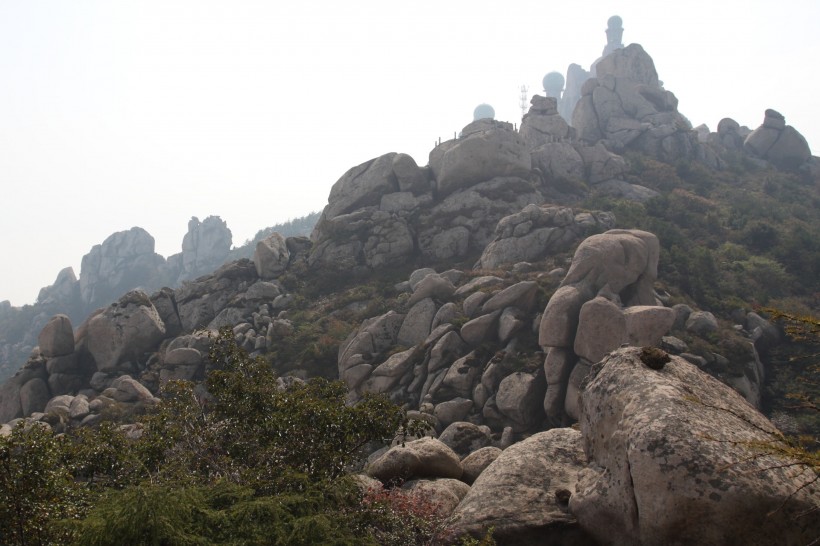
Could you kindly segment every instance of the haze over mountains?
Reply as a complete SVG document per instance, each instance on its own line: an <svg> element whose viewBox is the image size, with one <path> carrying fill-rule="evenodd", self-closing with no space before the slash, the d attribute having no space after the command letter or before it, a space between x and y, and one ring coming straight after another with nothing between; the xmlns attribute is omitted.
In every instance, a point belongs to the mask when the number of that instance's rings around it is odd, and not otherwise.
<svg viewBox="0 0 820 546"><path fill-rule="evenodd" d="M611 4L589 1L581 14L575 7L513 2L504 11L491 4L451 2L445 7L423 2L412 7L391 7L360 1L356 10L328 5L322 18L301 10L245 2L241 8L205 1L169 5L90 2L81 7L58 3L4 3L0 10L1 58L6 84L0 92L0 139L4 151L0 179L8 191L1 220L3 257L31 267L9 267L0 272L0 297L18 305L33 303L40 288L53 282L57 272L69 265L79 272L81 257L112 233L140 225L156 238L157 252L166 257L177 252L189 219L217 215L227 222L239 244L259 229L322 208L331 185L351 165L390 151L406 151L422 166L433 141L450 137L470 120L473 107L482 102L493 104L499 119L519 123L519 86L527 83L530 95L540 91L542 75L577 62L587 67L602 51ZM661 79L676 95L693 124L707 123L713 130L724 115L750 127L758 126L761 109L774 106L812 143L819 141L811 78L818 6L808 1L786 1L773 11L766 4L693 2L669 15L650 3L632 3L617 10L625 22L624 43L639 42L656 58ZM265 212L250 209L249 204L265 200Z"/></svg>
<svg viewBox="0 0 820 546"><path fill-rule="evenodd" d="M645 46L621 40L624 18L608 17L604 51L566 73L565 84L528 97L520 124L494 118L494 109L483 103L457 133L430 146L425 165L407 153L389 152L356 161L333 184L309 237L283 234L285 226L260 231L251 245L231 250L232 232L220 217L190 218L180 254L160 257L148 232L139 226L112 234L84 256L79 278L67 267L31 306L0 305L0 372L16 372L0 386L0 445L40 437L107 453L104 464L54 456L41 466L63 472L84 503L62 527L58 514L29 503L41 533L87 531L109 544L123 533L179 533L212 544L215 536L286 536L307 527L317 544L350 532L382 544L378 518L349 519L386 494L430 507L446 528L432 538L397 543L448 543L464 532L478 539L491 532L499 544L806 544L820 536L820 493L816 452L820 421L812 406L817 368L790 359L806 349L790 342L763 304L815 316L820 305L820 164L791 114L767 101L749 126L724 115L713 128L692 125L675 90L662 80ZM310 400L310 391L354 413L374 403L428 425L428 435L405 443L395 442L396 421L378 438L351 445L346 427L360 424ZM166 500L194 489L201 494L166 503L158 522L150 512L122 520L155 494ZM231 518L249 504L277 509L275 517ZM248 212L267 209L256 188L240 187ZM335 491L348 472L358 486L337 498L312 491ZM302 525L316 515L334 525ZM33 487L17 495L27 500L42 491ZM365 413L367 430L378 423Z"/></svg>

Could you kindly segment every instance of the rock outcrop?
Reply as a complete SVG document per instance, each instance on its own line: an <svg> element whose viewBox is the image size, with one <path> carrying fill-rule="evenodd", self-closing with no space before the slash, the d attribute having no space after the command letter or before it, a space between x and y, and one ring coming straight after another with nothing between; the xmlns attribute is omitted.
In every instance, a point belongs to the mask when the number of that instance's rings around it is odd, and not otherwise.
<svg viewBox="0 0 820 546"><path fill-rule="evenodd" d="M751 154L762 159L769 161L779 168L788 169L796 169L805 164L811 157L811 151L805 138L795 129L791 125L786 125L784 116L773 109L766 109L763 123L746 137L743 143L744 149Z"/></svg>
<svg viewBox="0 0 820 546"><path fill-rule="evenodd" d="M98 305L112 301L129 290L139 286L158 287L165 281L160 272L165 262L164 258L154 252L154 238L141 228L135 227L129 230L112 234L100 245L95 245L82 260L80 278L80 291L83 302L87 305Z"/></svg>
<svg viewBox="0 0 820 546"><path fill-rule="evenodd" d="M132 291L107 308L94 315L80 328L83 333L79 341L82 348L89 353L95 364L97 371L107 373L118 370L135 371L144 366L145 354L151 351L165 336L165 326L156 309L146 293L139 291Z"/></svg>
<svg viewBox="0 0 820 546"><path fill-rule="evenodd" d="M462 258L471 253L479 253L488 242L499 219L519 210L528 204L544 202L538 182L530 179L532 161L526 144L510 124L483 119L466 126L459 138L438 145L430 154L430 168L419 168L409 155L391 153L359 165L343 175L331 190L328 203L311 237L315 245L308 260L311 267L357 272L399 265L411 262L430 263Z"/></svg>
<svg viewBox="0 0 820 546"><path fill-rule="evenodd" d="M480 259L480 267L487 269L492 269L502 265L520 262L534 262L569 249L590 232L603 231L614 227L615 220L613 214L599 211L575 213L571 208L545 205L528 205L521 211L501 219L496 227L494 239L487 245Z"/></svg>
<svg viewBox="0 0 820 546"><path fill-rule="evenodd" d="M547 354L544 364L547 386L544 408L547 415L553 422L560 423L564 415L578 419L577 396L578 383L587 367L624 343L635 345L656 345L675 322L674 310L656 304L653 288L659 255L659 242L653 234L636 230L611 230L605 233L587 238L577 249L568 273L547 305L540 322L539 342Z"/></svg>
<svg viewBox="0 0 820 546"><path fill-rule="evenodd" d="M811 516L820 502L820 488L815 484L805 486L816 479L816 473L778 453L781 437L777 429L728 387L676 356L658 370L648 366L640 348L620 349L593 367L582 392L581 425L584 449L591 465L583 471L568 506L583 528L602 544L806 544L820 536L820 520Z"/></svg>
<svg viewBox="0 0 820 546"><path fill-rule="evenodd" d="M618 151L632 149L640 151L663 161L672 161L696 157L697 137L687 119L677 111L677 98L670 92L661 87L653 61L640 45L632 44L624 48L615 50L600 60L595 67L595 76L585 82L581 92L581 98L573 112L572 123L580 140L591 145L603 140L609 150Z"/></svg>
<svg viewBox="0 0 820 546"><path fill-rule="evenodd" d="M197 217L192 217L188 224L188 230L182 241L182 253L168 258L168 266L177 274L175 286L185 280L192 279L211 272L225 262L232 243L232 234L226 223L217 216L209 216L201 223Z"/></svg>
<svg viewBox="0 0 820 546"><path fill-rule="evenodd" d="M457 533L465 533L480 537L491 527L495 530L492 536L502 544L588 545L591 541L589 536L582 530L568 508L569 494L575 490L578 474L586 466L586 458L583 452L581 434L576 430L564 428L538 433L504 450L478 477L451 517L450 524Z"/></svg>

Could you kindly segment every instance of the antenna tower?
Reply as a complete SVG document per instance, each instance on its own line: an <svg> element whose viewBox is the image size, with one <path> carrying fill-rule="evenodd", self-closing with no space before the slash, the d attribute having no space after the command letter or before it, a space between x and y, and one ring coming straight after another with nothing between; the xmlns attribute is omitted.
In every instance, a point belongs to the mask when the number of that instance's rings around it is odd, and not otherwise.
<svg viewBox="0 0 820 546"><path fill-rule="evenodd" d="M520 88L520 105L522 117L527 113L529 100L528 93L528 86L523 84Z"/></svg>

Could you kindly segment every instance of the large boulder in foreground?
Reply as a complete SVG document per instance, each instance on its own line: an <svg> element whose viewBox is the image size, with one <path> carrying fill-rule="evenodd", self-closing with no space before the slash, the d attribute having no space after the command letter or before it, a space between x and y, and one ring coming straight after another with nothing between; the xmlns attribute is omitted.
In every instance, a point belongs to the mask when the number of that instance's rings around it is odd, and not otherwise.
<svg viewBox="0 0 820 546"><path fill-rule="evenodd" d="M493 536L500 544L577 545L588 545L594 543L580 528L567 506L568 494L574 490L578 473L586 463L581 444L581 433L569 428L561 428L538 433L506 449L478 477L470 490L454 512L450 523L458 534L467 533L481 537L489 526L494 528Z"/></svg>
<svg viewBox="0 0 820 546"><path fill-rule="evenodd" d="M592 368L582 394L581 433L590 466L582 473L569 507L583 529L602 544L768 545L773 544L808 544L820 536L820 518L808 513L820 506L820 486L816 483L800 488L818 478L814 472L786 457L771 454L781 448L779 431L733 390L677 356L664 365L650 352L637 348L621 348Z"/></svg>

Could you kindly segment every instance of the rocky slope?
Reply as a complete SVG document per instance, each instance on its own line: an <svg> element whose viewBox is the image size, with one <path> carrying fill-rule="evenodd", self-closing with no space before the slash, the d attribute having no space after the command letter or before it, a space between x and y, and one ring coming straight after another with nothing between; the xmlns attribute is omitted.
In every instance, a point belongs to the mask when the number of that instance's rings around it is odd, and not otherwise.
<svg viewBox="0 0 820 546"><path fill-rule="evenodd" d="M683 187L668 188L671 175L653 178L652 171L734 176L739 157L768 180L798 180L803 193L816 199L819 161L772 110L761 127L743 139L736 123L724 119L715 133L697 133L678 111L675 96L661 87L651 59L638 45L615 49L597 63L597 76L585 82L570 125L559 115L555 98L536 96L519 129L491 119L468 124L459 137L433 148L428 165L420 168L407 154L389 153L352 168L339 179L310 238L270 234L256 244L253 258L230 262L175 289L131 290L73 327L72 317L57 315L45 322L30 360L0 388L0 423L24 418L47 422L56 427L91 426L116 414L136 420L170 379L200 380L207 371L209 334L230 326L243 348L268 360L282 375L338 377L348 386L351 403L367 392L383 393L432 426L437 436L373 454L367 472L387 484L399 480L442 501L457 528L474 534L493 525L504 544L720 544L729 541L768 545L776 536L795 544L820 536L816 523L796 516L820 502L820 494L805 467L781 468L777 456L753 450L780 440L776 429L760 413L767 371L759 353L779 342L777 329L747 306L719 315L697 306L710 301L693 282L690 295L658 276L682 251L664 243L676 233L658 221L663 233L650 233L634 213L674 200L720 221L716 203ZM114 236L86 258L79 282L68 271L48 294L91 301L128 284L133 267L158 263L149 235L135 231ZM186 277L227 250L223 230L211 219L191 224L181 256L167 261L166 279ZM617 205L614 211L581 206L594 202ZM784 506L770 518L749 518L747 514L764 514ZM657 347L657 354L634 347Z"/></svg>
<svg viewBox="0 0 820 546"><path fill-rule="evenodd" d="M37 344L37 335L52 315L63 314L76 322L82 321L91 312L114 301L126 292L137 288L149 292L165 286L177 287L183 282L210 273L228 261L250 257L258 240L272 233L272 227L261 231L254 240L231 249L232 235L225 222L214 215L202 221L195 217L189 221L188 230L183 239L180 253L164 258L154 251L154 238L140 227L113 234L100 244L93 247L82 259L79 279L71 266L60 271L53 285L41 289L35 304L22 307L13 307L7 302L0 302L0 382L12 375L26 360ZM308 235L318 217L317 213L275 226L278 231L295 235Z"/></svg>

